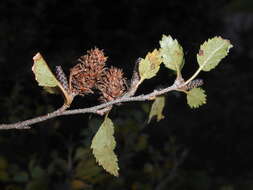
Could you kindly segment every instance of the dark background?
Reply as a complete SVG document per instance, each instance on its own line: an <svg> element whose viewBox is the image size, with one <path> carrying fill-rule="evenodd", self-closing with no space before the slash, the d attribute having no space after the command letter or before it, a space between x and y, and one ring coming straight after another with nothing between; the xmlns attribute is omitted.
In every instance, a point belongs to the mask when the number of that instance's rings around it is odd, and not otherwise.
<svg viewBox="0 0 253 190"><path fill-rule="evenodd" d="M97 129L102 118L92 115L78 115L54 119L36 125L32 130L16 131L17 130L1 131L0 139L0 183L7 189L61 189L202 189L215 189L228 190L253 188L253 171L252 162L253 158L252 123L252 82L253 42L253 3L249 0L228 0L212 1L208 0L182 1L149 1L145 0L133 1L128 0L108 1L81 0L68 2L55 0L33 1L17 1L7 0L0 3L0 123L8 123L26 119L52 111L60 106L62 101L58 96L46 94L38 87L31 70L33 57L38 51L42 54L52 69L57 65L61 65L67 74L77 58L90 49L96 47L101 48L109 58L107 64L122 68L126 77L130 79L135 60L139 57L144 57L147 52L159 47L159 41L163 34L170 35L178 40L184 49L186 62L182 76L187 79L197 68L196 57L200 44L214 36L220 36L230 40L234 46L228 55L214 71L199 74L204 80L204 88L208 95L207 104L196 110L189 109L184 94L168 93L165 111L166 118L158 123L147 124L148 112L151 103L132 103L115 108L110 115L117 128L116 139L118 143L116 152L119 156L120 178L112 178L100 170L95 174L84 174L90 177L76 177L80 159L72 163L69 158L76 154L78 147L88 154L91 140ZM145 93L172 84L174 76L163 67L156 78L145 82L137 93ZM76 99L73 108L97 105L96 97L88 96ZM48 168L54 159L62 161L61 169L54 168L50 173ZM44 177L34 177L33 172L37 166L42 171ZM187 150L187 155L181 159L180 154ZM86 171L88 166L84 165L81 171ZM91 160L95 162L91 155L85 162ZM75 183L81 183L80 188ZM138 144L142 148L135 148ZM18 177L15 173L21 173Z"/></svg>

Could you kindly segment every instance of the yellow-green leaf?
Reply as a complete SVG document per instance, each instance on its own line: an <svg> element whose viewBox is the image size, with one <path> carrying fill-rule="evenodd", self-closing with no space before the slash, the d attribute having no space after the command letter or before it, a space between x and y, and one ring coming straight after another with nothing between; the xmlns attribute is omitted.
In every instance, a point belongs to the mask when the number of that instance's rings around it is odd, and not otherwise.
<svg viewBox="0 0 253 190"><path fill-rule="evenodd" d="M162 61L166 67L172 70L177 71L181 71L182 68L184 63L184 56L183 49L176 39L174 41L173 38L169 35L170 36L163 35L161 40L160 43L160 52L162 60Z"/></svg>
<svg viewBox="0 0 253 190"><path fill-rule="evenodd" d="M210 70L215 68L224 57L226 57L229 51L229 49L233 47L229 40L224 39L220 37L215 37L211 39L210 39L202 44L200 47L199 53L197 55L197 60L200 67L203 71L210 71Z"/></svg>
<svg viewBox="0 0 253 190"><path fill-rule="evenodd" d="M116 142L113 135L114 133L114 126L111 120L106 116L104 121L97 132L92 141L91 148L93 149L93 153L99 165L101 165L106 171L115 176L118 176L118 171L119 169L118 164L118 160L116 155L114 152L114 150L116 146Z"/></svg>
<svg viewBox="0 0 253 190"><path fill-rule="evenodd" d="M197 108L202 105L206 103L206 96L205 91L201 88L195 88L191 89L188 93L187 91L187 101L188 105L192 108Z"/></svg>
<svg viewBox="0 0 253 190"><path fill-rule="evenodd" d="M155 115L158 122L159 121L164 118L164 115L162 114L165 104L165 97L163 96L158 96L160 97L156 97L156 98L152 105L149 115L148 124Z"/></svg>
<svg viewBox="0 0 253 190"><path fill-rule="evenodd" d="M155 76L159 70L160 69L161 59L159 51L155 49L151 54L150 52L146 55L145 59L141 59L140 63L139 64L139 72L141 79L142 80L149 79Z"/></svg>
<svg viewBox="0 0 253 190"><path fill-rule="evenodd" d="M70 105L73 100L73 96L66 91L61 84L57 79L53 73L51 71L46 62L43 58L40 53L38 53L33 57L34 63L32 67L32 70L35 75L35 78L39 85L40 87L41 85L44 89L45 90L50 93L55 93L59 92L57 89L57 87L64 96L65 101L65 105Z"/></svg>
<svg viewBox="0 0 253 190"><path fill-rule="evenodd" d="M59 83L55 76L54 75L51 71L47 64L43 58L40 53L38 53L33 57L34 63L34 64L32 68L33 73L34 71L36 81L38 82L39 86L51 87L55 87L59 85Z"/></svg>

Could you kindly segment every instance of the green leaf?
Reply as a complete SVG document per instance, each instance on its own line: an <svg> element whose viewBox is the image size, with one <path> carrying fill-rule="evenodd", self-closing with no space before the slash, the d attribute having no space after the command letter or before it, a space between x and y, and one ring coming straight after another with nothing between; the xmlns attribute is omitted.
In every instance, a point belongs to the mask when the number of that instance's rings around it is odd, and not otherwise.
<svg viewBox="0 0 253 190"><path fill-rule="evenodd" d="M202 105L206 103L206 96L205 91L201 88L195 88L191 89L191 90L187 92L187 101L188 105L192 108L197 108Z"/></svg>
<svg viewBox="0 0 253 190"><path fill-rule="evenodd" d="M159 51L155 49L151 54L150 52L146 55L145 59L142 59L139 64L139 73L142 81L146 79L149 79L155 76L157 76L156 75L160 68L161 60L160 53Z"/></svg>
<svg viewBox="0 0 253 190"><path fill-rule="evenodd" d="M33 57L34 63L34 64L32 68L33 73L34 71L36 81L38 82L39 86L51 87L55 87L59 85L59 81L57 80L55 76L51 71L47 64L43 58L40 53L38 53Z"/></svg>
<svg viewBox="0 0 253 190"><path fill-rule="evenodd" d="M115 176L118 176L118 170L119 170L117 157L114 152L114 150L116 146L116 142L113 135L114 133L114 126L111 120L106 116L105 120L104 121L97 132L92 141L91 148L93 149L93 153L99 165L101 165L106 171Z"/></svg>
<svg viewBox="0 0 253 190"><path fill-rule="evenodd" d="M164 118L164 115L162 114L165 104L165 97L163 96L158 96L160 97L156 97L156 98L152 105L149 115L148 124L155 115L158 122L159 121Z"/></svg>
<svg viewBox="0 0 253 190"><path fill-rule="evenodd" d="M35 78L39 85L40 86L42 86L47 92L52 93L56 93L58 92L56 88L60 89L60 90L64 96L65 101L65 105L69 105L71 104L73 100L73 96L65 90L61 83L59 82L55 76L51 71L46 62L43 58L40 53L38 53L33 57L34 63L32 67L32 70L35 75Z"/></svg>
<svg viewBox="0 0 253 190"><path fill-rule="evenodd" d="M165 65L168 68L175 71L181 71L182 68L184 63L184 56L183 49L176 39L174 41L170 35L169 36L163 35L161 40L160 43L160 52L162 60L162 61Z"/></svg>
<svg viewBox="0 0 253 190"><path fill-rule="evenodd" d="M210 39L202 44L200 47L199 53L197 55L197 60L200 67L203 71L209 71L215 68L224 57L228 55L229 49L233 47L229 40L224 39L220 37L215 37L211 39Z"/></svg>

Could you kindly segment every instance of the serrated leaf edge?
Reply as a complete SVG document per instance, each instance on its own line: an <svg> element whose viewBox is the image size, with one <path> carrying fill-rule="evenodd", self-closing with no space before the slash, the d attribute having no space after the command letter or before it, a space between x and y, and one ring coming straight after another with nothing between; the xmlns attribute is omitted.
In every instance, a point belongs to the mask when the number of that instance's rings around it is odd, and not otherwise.
<svg viewBox="0 0 253 190"><path fill-rule="evenodd" d="M116 169L115 171L111 171L107 169L109 168L105 168L102 163L101 163L99 159L96 158L97 153L96 155L95 152L94 152L96 148L93 145L93 141L97 133L95 135L92 140L92 142L91 146L92 152L95 158L97 163L98 163L98 165L102 166L107 172L117 177L118 177L119 174L118 173L119 169L118 164L118 160L117 156L114 151L114 150L116 146L116 142L114 136L114 128L113 131L112 136L115 143L114 146L113 146L111 151L112 151L113 156L115 156L116 165ZM103 126L105 121L108 119L110 119L108 120L112 123L112 127L113 127L113 123L109 117L108 118L108 113L105 117L105 118L103 122L100 126L98 130Z"/></svg>
<svg viewBox="0 0 253 190"><path fill-rule="evenodd" d="M221 50L224 45L226 45L227 42L230 44L227 49L227 53L230 51L228 50L234 46L229 42L231 41L221 38L223 37L217 36L215 37L214 37L205 42L201 45L200 50L202 50L202 46L206 43L211 42L209 41L216 39L214 38L219 39L221 39L223 42L219 48L215 48L217 49L211 53L207 58L202 65L200 65L201 70L205 67L207 63L213 56L217 51Z"/></svg>
<svg viewBox="0 0 253 190"><path fill-rule="evenodd" d="M206 99L207 95L205 94L205 90L199 87L198 88L194 88L187 92L186 91L187 99L187 104L190 106L188 107L195 109L193 108L198 108L203 105L206 104ZM201 104L195 105L190 105L188 102L188 96L192 90L194 90L195 89L200 89L204 96L204 101L202 102L201 100Z"/></svg>
<svg viewBox="0 0 253 190"><path fill-rule="evenodd" d="M167 46L162 44L164 38L168 38L170 39L170 43L173 43L177 45L179 49L182 53L182 62L180 64L165 64L163 56L161 54L162 60L162 61L165 67L169 69L177 72L177 74L178 76L181 72L182 67L183 69L184 61L184 53L183 48L180 43L179 43L177 39L173 39L171 35L166 36L166 35L163 34L162 37L163 38L159 41L160 45L160 49L158 50L162 51L160 50L167 47ZM169 67L169 65L173 66L171 67Z"/></svg>

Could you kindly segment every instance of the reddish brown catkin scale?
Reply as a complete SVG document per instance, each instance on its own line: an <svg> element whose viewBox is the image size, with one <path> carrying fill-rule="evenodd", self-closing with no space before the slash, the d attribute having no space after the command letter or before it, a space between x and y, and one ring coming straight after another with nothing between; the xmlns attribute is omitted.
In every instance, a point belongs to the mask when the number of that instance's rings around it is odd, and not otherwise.
<svg viewBox="0 0 253 190"><path fill-rule="evenodd" d="M122 70L114 67L112 67L104 71L103 75L100 79L97 85L96 85L98 89L99 89L102 95L99 99L103 102L108 102L116 99L124 94L126 90L126 80L123 76L123 74Z"/></svg>
<svg viewBox="0 0 253 190"><path fill-rule="evenodd" d="M68 81L66 76L61 66L57 66L55 67L56 77L58 80L62 85L65 90L68 91L69 87L68 85Z"/></svg>
<svg viewBox="0 0 253 190"><path fill-rule="evenodd" d="M98 50L100 49L96 48L88 51L86 52L88 53L82 56L77 60L78 64L74 66L74 67L70 69L70 89L72 93L83 96L86 94L93 93L93 89L95 88L95 84L99 81L102 74L104 70L105 63L107 59L108 58L104 56L104 54L103 50Z"/></svg>

